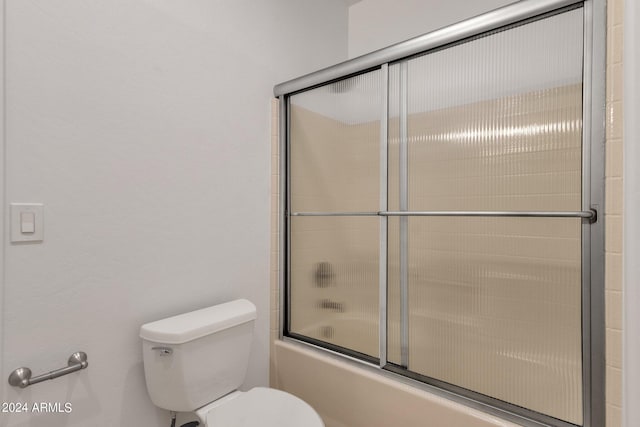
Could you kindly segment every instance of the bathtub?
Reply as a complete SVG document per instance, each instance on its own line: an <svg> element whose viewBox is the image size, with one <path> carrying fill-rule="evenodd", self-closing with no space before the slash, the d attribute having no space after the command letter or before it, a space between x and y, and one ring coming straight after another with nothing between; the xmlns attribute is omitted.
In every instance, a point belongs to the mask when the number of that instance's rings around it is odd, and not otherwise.
<svg viewBox="0 0 640 427"><path fill-rule="evenodd" d="M388 427L392 426L413 427L517 427L517 425L469 406L459 403L391 377L375 368L318 350L289 339L277 339L274 343L271 365L274 370L272 377L273 387L289 392L302 398L318 411L327 427Z"/></svg>
<svg viewBox="0 0 640 427"><path fill-rule="evenodd" d="M566 402L555 398L555 391L570 396L572 414L579 414L581 410L581 367L579 355L564 354L560 352L547 354L532 346L523 345L526 341L505 339L504 336L517 335L517 330L511 321L498 324L490 318L468 314L461 316L453 316L445 312L433 311L429 313L414 313L411 319L413 325L424 325L410 336L411 341L410 352L411 368L415 373L422 374L522 406L559 413L567 413ZM379 354L378 329L378 319L369 313L346 312L327 315L320 321L313 323L297 332L302 335L377 358ZM400 365L399 321L388 323L388 346L387 361ZM512 384L515 377L534 386L513 394ZM499 371L487 372L486 366L499 366ZM335 356L335 362L339 365L345 357ZM386 371L374 372L378 375L386 375ZM493 336L487 335L486 331L496 332ZM563 348L560 342L553 347ZM313 349L321 355L323 350ZM395 376L392 381L400 380ZM548 390L547 394L539 391Z"/></svg>

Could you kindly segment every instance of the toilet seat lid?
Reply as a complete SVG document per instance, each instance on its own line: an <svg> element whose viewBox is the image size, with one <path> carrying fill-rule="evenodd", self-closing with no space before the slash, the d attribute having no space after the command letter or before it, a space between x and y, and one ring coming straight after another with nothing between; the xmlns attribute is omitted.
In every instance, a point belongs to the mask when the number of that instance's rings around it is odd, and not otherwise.
<svg viewBox="0 0 640 427"><path fill-rule="evenodd" d="M243 427L324 427L324 424L318 414L304 401L288 393L279 390L261 387L257 387L209 410L206 420L208 426Z"/></svg>

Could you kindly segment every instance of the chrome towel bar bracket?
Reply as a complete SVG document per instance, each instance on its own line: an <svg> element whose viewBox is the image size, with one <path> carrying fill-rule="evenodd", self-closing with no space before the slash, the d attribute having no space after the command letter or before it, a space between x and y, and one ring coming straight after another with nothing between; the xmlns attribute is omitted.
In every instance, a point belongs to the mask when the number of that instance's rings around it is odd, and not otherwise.
<svg viewBox="0 0 640 427"><path fill-rule="evenodd" d="M74 353L69 357L67 366L32 378L32 372L29 368L23 367L15 369L10 375L8 379L9 384L16 387L25 388L30 385L45 381L54 379L88 367L87 354L84 352L80 351Z"/></svg>

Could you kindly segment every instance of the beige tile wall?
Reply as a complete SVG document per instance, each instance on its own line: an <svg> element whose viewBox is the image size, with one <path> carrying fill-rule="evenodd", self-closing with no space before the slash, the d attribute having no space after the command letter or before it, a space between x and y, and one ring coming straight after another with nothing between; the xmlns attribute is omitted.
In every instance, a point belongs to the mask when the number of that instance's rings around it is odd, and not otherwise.
<svg viewBox="0 0 640 427"><path fill-rule="evenodd" d="M271 189L271 236L270 279L270 304L271 308L270 331L270 385L277 388L277 361L275 355L275 344L279 338L279 311L280 307L279 284L279 254L278 250L279 240L279 135L279 103L278 99L272 99L271 104Z"/></svg>
<svg viewBox="0 0 640 427"><path fill-rule="evenodd" d="M606 162L605 166L606 186L606 202L605 211L606 231L605 256L606 370L606 427L620 427L622 423L621 417L622 395L622 238L623 181L622 113L623 83L622 79L623 43L622 37L623 9L624 0L608 0L607 47L607 74L606 97L607 124L606 131Z"/></svg>

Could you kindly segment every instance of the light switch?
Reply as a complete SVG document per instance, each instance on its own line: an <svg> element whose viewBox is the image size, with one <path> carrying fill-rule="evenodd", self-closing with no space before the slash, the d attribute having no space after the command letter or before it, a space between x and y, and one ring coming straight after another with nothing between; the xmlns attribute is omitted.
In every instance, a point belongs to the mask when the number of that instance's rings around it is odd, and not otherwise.
<svg viewBox="0 0 640 427"><path fill-rule="evenodd" d="M35 233L35 212L20 212L20 219L21 233Z"/></svg>
<svg viewBox="0 0 640 427"><path fill-rule="evenodd" d="M43 241L44 232L44 208L43 204L37 203L10 203L11 231L11 242L39 242Z"/></svg>

